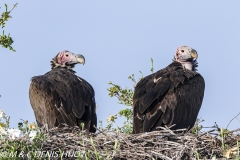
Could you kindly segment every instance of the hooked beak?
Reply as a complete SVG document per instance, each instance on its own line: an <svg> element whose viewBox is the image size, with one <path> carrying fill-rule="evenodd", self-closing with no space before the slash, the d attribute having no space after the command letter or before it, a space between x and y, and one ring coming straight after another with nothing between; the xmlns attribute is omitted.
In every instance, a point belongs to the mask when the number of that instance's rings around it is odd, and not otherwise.
<svg viewBox="0 0 240 160"><path fill-rule="evenodd" d="M191 57L197 59L198 57L197 51L193 49L191 52Z"/></svg>
<svg viewBox="0 0 240 160"><path fill-rule="evenodd" d="M75 54L75 57L77 61L77 63L83 64L84 66L85 62L85 59L83 55L79 54Z"/></svg>

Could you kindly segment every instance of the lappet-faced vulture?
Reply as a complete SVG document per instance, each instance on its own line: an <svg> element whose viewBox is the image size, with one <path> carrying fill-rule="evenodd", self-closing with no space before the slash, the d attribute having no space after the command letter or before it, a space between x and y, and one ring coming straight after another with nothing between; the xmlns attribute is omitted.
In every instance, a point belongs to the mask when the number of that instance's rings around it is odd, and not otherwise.
<svg viewBox="0 0 240 160"><path fill-rule="evenodd" d="M29 92L30 102L35 115L36 120L39 127L45 126L46 125L48 129L59 126L60 124L64 123L71 126L79 126L84 123L85 128L91 132L95 132L94 124L96 127L97 125L96 107L95 100L95 95L94 90L90 84L85 80L75 75L75 71L72 70L76 63L85 64L85 58L81 55L72 53L68 51L64 50L56 55L51 62L52 70L43 75L32 77Z"/></svg>
<svg viewBox="0 0 240 160"><path fill-rule="evenodd" d="M171 130L172 129L180 129L185 128L189 129L193 127L197 118L202 102L204 95L205 83L203 78L197 71L196 73L196 68L198 65L196 60L198 56L197 51L187 46L182 46L177 48L174 58L172 63L166 67L140 80L136 85L134 94L133 99L133 113L134 111L133 127L134 133L148 132L158 130L157 127L172 126Z"/></svg>

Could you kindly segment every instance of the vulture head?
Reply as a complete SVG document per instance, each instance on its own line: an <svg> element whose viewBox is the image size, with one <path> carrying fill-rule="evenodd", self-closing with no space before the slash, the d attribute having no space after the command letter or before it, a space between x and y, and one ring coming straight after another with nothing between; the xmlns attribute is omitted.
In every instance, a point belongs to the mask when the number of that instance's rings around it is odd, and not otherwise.
<svg viewBox="0 0 240 160"><path fill-rule="evenodd" d="M196 68L198 65L197 61L198 55L196 50L191 48L187 46L181 46L179 47L178 47L175 53L174 60L175 61L176 61L182 64L182 66L186 69L193 70L191 71L196 71Z"/></svg>
<svg viewBox="0 0 240 160"><path fill-rule="evenodd" d="M52 69L59 67L64 67L70 69L72 69L73 68L75 64L79 63L81 64L85 64L85 59L83 55L79 54L75 54L70 52L66 50L65 50L61 52L60 52L52 59L51 63Z"/></svg>

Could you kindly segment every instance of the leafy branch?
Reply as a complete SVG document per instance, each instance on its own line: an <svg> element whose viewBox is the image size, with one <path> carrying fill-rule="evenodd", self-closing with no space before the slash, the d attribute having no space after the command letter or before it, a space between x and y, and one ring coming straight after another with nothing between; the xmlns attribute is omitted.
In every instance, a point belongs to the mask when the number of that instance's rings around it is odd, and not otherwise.
<svg viewBox="0 0 240 160"><path fill-rule="evenodd" d="M116 84L115 84L110 81L108 84L110 85L109 89L107 89L109 92L109 96L111 97L115 97L118 99L118 103L126 106L128 107L124 109L119 111L118 114L112 115L111 114L107 120L108 125L107 125L106 129L111 129L116 131L117 130L121 132L122 133L132 133L133 117L133 108L130 106L133 106L133 102L134 88L129 88L125 87L124 89L120 86ZM123 117L127 118L126 119L123 124L123 127L119 127L116 123L115 120L116 120L118 116ZM141 71L139 71L141 75L141 76L137 82L133 74L128 77L128 79L129 79L134 83L134 87L135 87L139 80L140 81L143 77L143 75ZM150 70L153 74L153 60L151 57L151 68ZM113 129L113 125L114 124L118 127L114 128Z"/></svg>
<svg viewBox="0 0 240 160"><path fill-rule="evenodd" d="M112 86L108 89L109 93L109 96L112 97L117 97L120 104L122 104L128 106L132 106L133 102L132 101L133 95L134 93L132 89L128 89L128 88L123 89L118 85L114 84L110 81L108 84Z"/></svg>
<svg viewBox="0 0 240 160"><path fill-rule="evenodd" d="M15 52L15 51L11 45L12 45L14 41L13 40L11 36L10 37L10 33L7 35L5 35L4 30L2 31L2 35L0 37L0 46L1 44L3 48L9 48L11 50ZM6 8L5 12L2 13L0 20L0 27L1 25L3 29L4 28L6 25L6 21L7 21L12 18L10 14L12 10L16 7L18 3L14 4L16 5L13 5L12 9L9 11L8 12L8 7L5 3L5 10Z"/></svg>

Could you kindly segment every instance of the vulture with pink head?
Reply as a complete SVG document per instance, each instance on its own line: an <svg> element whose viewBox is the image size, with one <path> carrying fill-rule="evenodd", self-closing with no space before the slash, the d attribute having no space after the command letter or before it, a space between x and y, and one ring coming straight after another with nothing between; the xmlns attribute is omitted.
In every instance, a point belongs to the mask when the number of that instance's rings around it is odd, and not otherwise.
<svg viewBox="0 0 240 160"><path fill-rule="evenodd" d="M43 75L32 77L29 92L30 102L35 115L36 120L39 127L45 126L49 129L54 127L58 127L60 124L64 123L71 126L79 126L84 123L85 128L91 132L95 132L94 124L96 127L97 125L96 107L95 100L95 95L94 90L90 84L85 80L75 75L73 68L77 63L84 64L86 59L80 54L75 54L65 50L59 53L52 59L51 64L52 70Z"/></svg>
<svg viewBox="0 0 240 160"><path fill-rule="evenodd" d="M196 70L198 65L196 60L198 56L197 51L187 46L182 46L177 48L174 58L172 63L166 67L140 80L137 84L135 88L133 99L133 111L134 115L133 120L133 132L136 133L148 132L158 130L157 127L172 126L171 130L172 129L182 129L184 128L191 129L194 125L201 107L204 95L205 83L203 78Z"/></svg>

